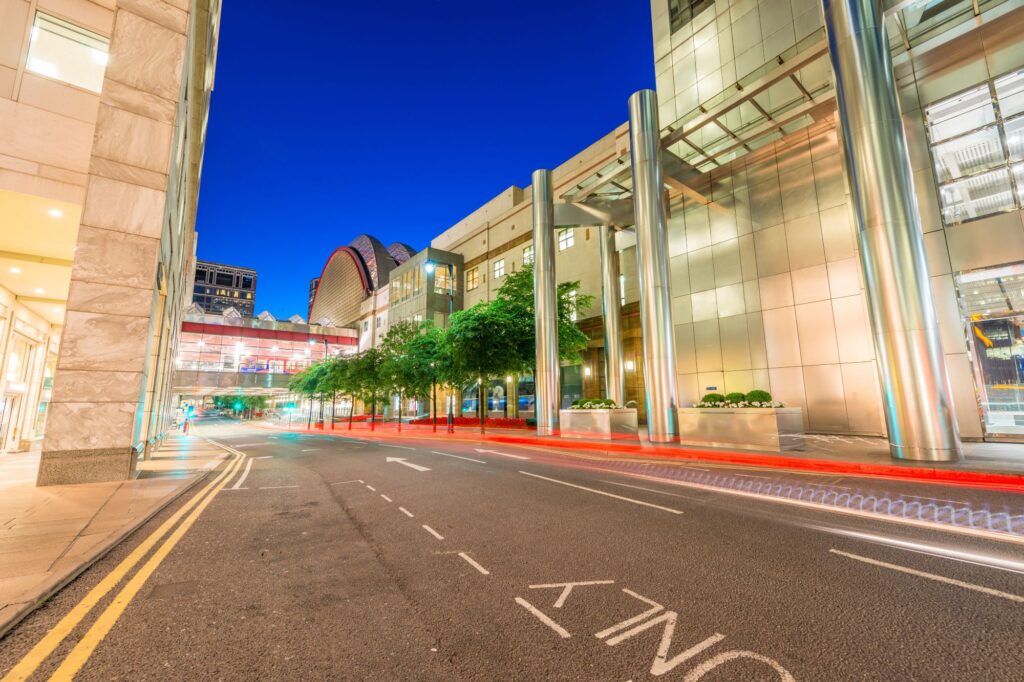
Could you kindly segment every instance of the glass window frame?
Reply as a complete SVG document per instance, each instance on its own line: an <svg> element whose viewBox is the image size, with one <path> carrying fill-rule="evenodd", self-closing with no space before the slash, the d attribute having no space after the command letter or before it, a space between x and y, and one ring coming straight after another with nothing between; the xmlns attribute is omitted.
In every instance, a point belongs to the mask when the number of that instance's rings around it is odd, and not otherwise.
<svg viewBox="0 0 1024 682"><path fill-rule="evenodd" d="M1006 123L1014 123L1024 117L1024 113L1018 112L1004 119L995 83L1017 74L1024 74L1024 69L1015 69L996 76L981 83L975 83L952 95L923 106L921 111L937 201L943 227L952 227L1006 213L1024 208L1024 188L1020 183L1024 173L1024 160L1014 160L1011 154L1006 131ZM947 205L944 200L952 187L989 174L993 174L1005 169L1009 178L1012 206L961 219L947 217L954 213L952 205ZM987 165L944 181L941 179L935 149L989 129L996 129L1002 152L1002 162ZM929 109L942 105L974 91L987 87L995 121L933 141L933 133L928 116Z"/></svg>
<svg viewBox="0 0 1024 682"><path fill-rule="evenodd" d="M472 291L479 287L480 283L479 271L479 267L474 267L466 270L466 291Z"/></svg>
<svg viewBox="0 0 1024 682"><path fill-rule="evenodd" d="M534 258L535 250L533 244L529 244L523 248L522 257L523 255L523 264L526 265L534 263Z"/></svg>
<svg viewBox="0 0 1024 682"><path fill-rule="evenodd" d="M505 258L501 258L494 261L492 265L492 273L493 279L498 279L505 276Z"/></svg>
<svg viewBox="0 0 1024 682"><path fill-rule="evenodd" d="M25 71L34 75L61 83L70 87L95 94L101 94L105 71L109 63L110 49L110 38L101 34L43 10L37 9L32 18L30 39L25 59ZM76 79L61 74L57 63L42 59L42 55L35 52L39 47L40 36L43 32L67 42L76 44L91 51L91 64L99 67L98 72L98 88ZM33 65L34 61L52 66L56 71L51 73L37 65ZM81 64L81 60L76 56L75 61ZM97 53L103 56L98 60Z"/></svg>
<svg viewBox="0 0 1024 682"><path fill-rule="evenodd" d="M561 252L573 247L575 243L574 236L574 228L570 227L562 228L558 233L558 251Z"/></svg>

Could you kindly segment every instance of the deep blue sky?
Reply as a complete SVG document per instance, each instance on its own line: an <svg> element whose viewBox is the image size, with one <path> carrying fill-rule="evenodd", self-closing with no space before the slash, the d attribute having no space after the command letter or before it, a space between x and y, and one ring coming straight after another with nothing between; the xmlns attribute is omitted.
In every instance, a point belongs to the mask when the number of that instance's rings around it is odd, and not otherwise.
<svg viewBox="0 0 1024 682"><path fill-rule="evenodd" d="M556 166L627 119L627 96L654 83L649 3L645 0L569 0L327 1L284 9L278 0L235 0L224 5L197 223L198 257L258 269L257 312L267 308L279 319L306 312L307 280L318 275L331 251L365 231L386 242L400 240L422 249L436 235L512 184L526 186L534 168Z"/></svg>

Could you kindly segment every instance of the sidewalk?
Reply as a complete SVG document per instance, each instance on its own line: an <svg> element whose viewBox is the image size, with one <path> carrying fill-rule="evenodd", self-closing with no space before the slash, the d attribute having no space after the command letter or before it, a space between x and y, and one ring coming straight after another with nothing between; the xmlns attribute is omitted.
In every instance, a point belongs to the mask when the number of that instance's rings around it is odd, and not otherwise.
<svg viewBox="0 0 1024 682"><path fill-rule="evenodd" d="M40 487L35 486L39 452L4 456L0 461L0 637L29 612L64 586L183 492L198 482L224 458L225 452L201 439L178 434L169 436L151 460L139 463L139 477L128 481Z"/></svg>
<svg viewBox="0 0 1024 682"><path fill-rule="evenodd" d="M646 441L643 426L639 441L613 441L539 437L530 429L489 429L483 434L471 427L457 427L454 435L445 433L442 423L435 434L430 426L403 425L400 433L394 423L379 424L372 433L368 424L356 424L350 433L347 423L339 422L332 433L331 428L307 430L303 424L292 428L268 423L270 427L288 431L334 434L340 436L351 434L357 437L457 439L538 446L554 449L581 450L608 455L625 455L746 465L769 468L866 476L985 488L1024 493L1024 445L1004 443L964 443L964 459L956 463L897 461L890 458L887 440L883 438L808 434L804 449L780 454L744 450L704 449L670 443L652 444Z"/></svg>

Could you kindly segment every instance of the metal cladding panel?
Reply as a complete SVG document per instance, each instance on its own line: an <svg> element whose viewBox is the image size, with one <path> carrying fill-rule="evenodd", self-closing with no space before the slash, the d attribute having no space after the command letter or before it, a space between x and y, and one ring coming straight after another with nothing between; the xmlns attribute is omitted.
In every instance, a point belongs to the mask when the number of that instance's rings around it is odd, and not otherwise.
<svg viewBox="0 0 1024 682"><path fill-rule="evenodd" d="M801 365L813 365L838 363L839 357L836 339L836 333L830 301L820 301L795 306L801 356Z"/></svg>
<svg viewBox="0 0 1024 682"><path fill-rule="evenodd" d="M718 321L714 319L693 324L694 337L698 372L710 372L722 370L722 360Z"/></svg>
<svg viewBox="0 0 1024 682"><path fill-rule="evenodd" d="M833 299L832 304L836 329L838 330L837 343L840 361L844 363L874 360L874 348L868 315L863 294L857 294L853 296Z"/></svg>
<svg viewBox="0 0 1024 682"><path fill-rule="evenodd" d="M747 322L745 314L719 319L719 326L723 367L725 371L749 370L751 366L750 361L749 336L747 328Z"/></svg>
<svg viewBox="0 0 1024 682"><path fill-rule="evenodd" d="M315 321L326 319L334 326L347 326L359 319L361 304L370 294L366 273L356 253L348 247L342 247L333 254L325 267L311 307L310 318Z"/></svg>
<svg viewBox="0 0 1024 682"><path fill-rule="evenodd" d="M363 234L352 241L349 246L358 253L365 266L371 289L376 290L388 283L390 273L397 265L395 259L379 240L369 235Z"/></svg>
<svg viewBox="0 0 1024 682"><path fill-rule="evenodd" d="M808 421L810 430L832 432L844 432L849 430L849 422L842 378L841 367L837 364L804 367L804 382L807 404Z"/></svg>
<svg viewBox="0 0 1024 682"><path fill-rule="evenodd" d="M780 224L754 233L755 253L758 273L762 276L769 276L786 272L791 268L788 257L785 226Z"/></svg>
<svg viewBox="0 0 1024 682"><path fill-rule="evenodd" d="M712 246L715 284L719 287L742 282L742 271L738 239L730 239L724 242L720 242Z"/></svg>
<svg viewBox="0 0 1024 682"><path fill-rule="evenodd" d="M829 271L824 264L801 269L795 269L790 273L792 285L793 302L797 304L828 300L830 296Z"/></svg>
<svg viewBox="0 0 1024 682"><path fill-rule="evenodd" d="M884 418L881 409L881 396L879 387L877 366L873 361L844 364L841 367L843 385L848 411L849 429L854 432L872 434L883 434L885 430ZM973 382L971 382L971 391L973 396ZM975 420L977 420L977 410L975 409Z"/></svg>
<svg viewBox="0 0 1024 682"><path fill-rule="evenodd" d="M386 250L397 264L401 264L407 262L418 252L410 246L406 244L398 242L395 242L388 246Z"/></svg>

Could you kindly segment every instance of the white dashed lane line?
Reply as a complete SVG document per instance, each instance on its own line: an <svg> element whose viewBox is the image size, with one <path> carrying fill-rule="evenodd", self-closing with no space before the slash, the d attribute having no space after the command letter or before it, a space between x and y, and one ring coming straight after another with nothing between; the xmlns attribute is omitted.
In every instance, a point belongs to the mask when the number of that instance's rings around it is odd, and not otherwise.
<svg viewBox="0 0 1024 682"><path fill-rule="evenodd" d="M403 507L400 506L399 509L401 512L411 518L415 517L412 513Z"/></svg>
<svg viewBox="0 0 1024 682"><path fill-rule="evenodd" d="M368 484L366 484L366 488L374 492L376 492L376 489L372 486Z"/></svg>
<svg viewBox="0 0 1024 682"><path fill-rule="evenodd" d="M1004 592L990 588L902 566L834 549L829 549L830 553L872 565L939 582L1020 603L1024 603L1024 596Z"/></svg>
<svg viewBox="0 0 1024 682"><path fill-rule="evenodd" d="M424 524L422 528L439 540L444 540L443 536L435 530L429 526Z"/></svg>
<svg viewBox="0 0 1024 682"><path fill-rule="evenodd" d="M486 462L481 460L465 457L448 453L437 451L430 451L434 454L450 457L481 464L486 464Z"/></svg>
<svg viewBox="0 0 1024 682"><path fill-rule="evenodd" d="M470 557L464 552L459 552L458 555L459 556L472 566L479 572L484 575L489 575L490 572Z"/></svg>
<svg viewBox="0 0 1024 682"><path fill-rule="evenodd" d="M631 503L664 511L675 514L683 514L682 511L666 507L635 499L617 495L604 491L598 490L556 479L550 478L524 471L520 471L521 474L566 486Z"/></svg>
<svg viewBox="0 0 1024 682"><path fill-rule="evenodd" d="M389 503L393 501L391 498L386 495L382 494L379 496Z"/></svg>

